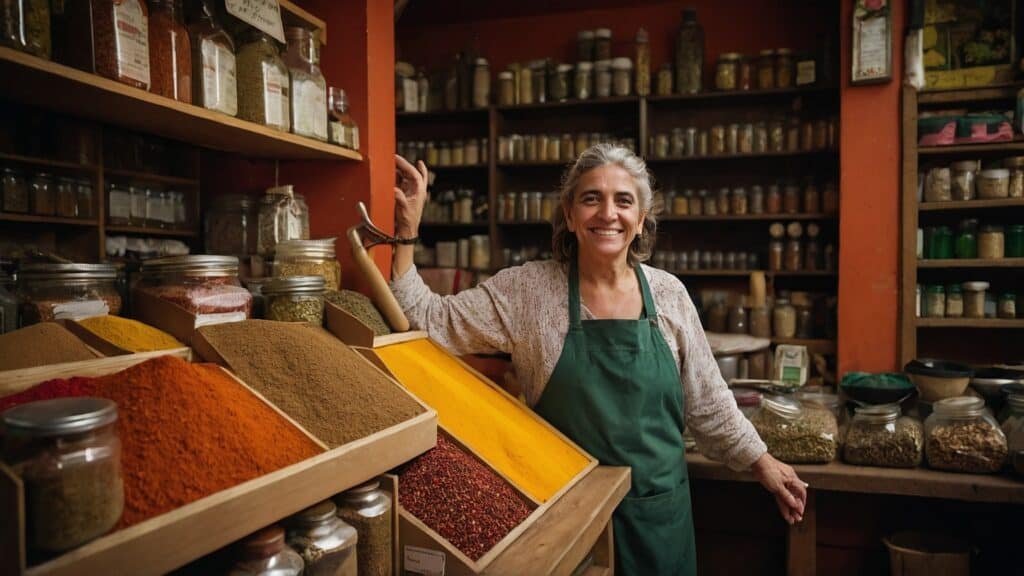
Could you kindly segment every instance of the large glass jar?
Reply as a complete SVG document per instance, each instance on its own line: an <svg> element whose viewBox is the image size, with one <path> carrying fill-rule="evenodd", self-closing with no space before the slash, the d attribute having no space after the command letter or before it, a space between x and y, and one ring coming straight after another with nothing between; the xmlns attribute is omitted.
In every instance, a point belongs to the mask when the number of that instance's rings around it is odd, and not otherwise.
<svg viewBox="0 0 1024 576"><path fill-rule="evenodd" d="M835 417L830 410L810 404L802 405L797 401L779 396L765 396L759 409L750 419L761 438L767 445L769 453L780 460L790 463L826 463L833 460L837 453L839 432Z"/></svg>
<svg viewBox="0 0 1024 576"><path fill-rule="evenodd" d="M775 88L775 51L770 49L760 50L757 67L758 88L764 90Z"/></svg>
<svg viewBox="0 0 1024 576"><path fill-rule="evenodd" d="M91 37L92 39L96 73L147 91L151 84L149 30L149 20L147 4L142 0L90 0L93 22Z"/></svg>
<svg viewBox="0 0 1024 576"><path fill-rule="evenodd" d="M779 299L776 303L773 309L773 319L772 326L773 334L779 338L794 338L796 333L796 309L790 304L788 299Z"/></svg>
<svg viewBox="0 0 1024 576"><path fill-rule="evenodd" d="M29 185L32 213L38 215L44 215L51 216L55 214L55 189L53 180L49 174L43 173L37 173L31 180Z"/></svg>
<svg viewBox="0 0 1024 576"><path fill-rule="evenodd" d="M1009 195L1009 183L1010 171L1006 169L988 169L979 171L976 178L976 189L978 198L983 199L996 199L1007 198Z"/></svg>
<svg viewBox="0 0 1024 576"><path fill-rule="evenodd" d="M192 101L197 105L233 116L238 113L235 47L231 37L216 19L215 12L208 3L204 1L201 9L188 28L192 51L192 82L193 90Z"/></svg>
<svg viewBox="0 0 1024 576"><path fill-rule="evenodd" d="M749 316L749 332L753 337L767 338L771 338L771 320L770 309L765 306L755 306L750 309Z"/></svg>
<svg viewBox="0 0 1024 576"><path fill-rule="evenodd" d="M732 91L737 89L737 80L739 73L740 54L736 53L724 53L720 54L716 65L715 84L715 89L723 91Z"/></svg>
<svg viewBox="0 0 1024 576"><path fill-rule="evenodd" d="M1000 427L1007 439L1008 453L1008 459L1013 471L1019 476L1024 476L1024 385L1017 383L1004 385L1002 389L1006 396L1006 405L1000 415L1001 422Z"/></svg>
<svg viewBox="0 0 1024 576"><path fill-rule="evenodd" d="M776 56L775 67L775 87L780 88L789 88L793 86L794 76L794 61L792 51L787 48L780 48L775 51Z"/></svg>
<svg viewBox="0 0 1024 576"><path fill-rule="evenodd" d="M302 556L305 566L303 574L307 576L357 576L356 544L358 537L356 530L338 518L336 505L332 501L327 500L309 508L292 517L288 522L287 543Z"/></svg>
<svg viewBox="0 0 1024 576"><path fill-rule="evenodd" d="M314 275L324 278L326 290L338 290L340 286L341 271L339 262L336 258L335 238L311 240L290 240L278 244L275 256L274 267L274 277L283 277Z"/></svg>
<svg viewBox="0 0 1024 576"><path fill-rule="evenodd" d="M567 64L559 64L551 67L549 71L548 84L548 95L550 101L558 102L567 100L569 96L570 76L574 66Z"/></svg>
<svg viewBox="0 0 1024 576"><path fill-rule="evenodd" d="M206 211L204 236L206 252L210 254L223 255L245 256L257 253L257 235L258 209L256 199L243 194L234 194L214 197L210 209Z"/></svg>
<svg viewBox="0 0 1024 576"><path fill-rule="evenodd" d="M286 29L287 46L284 61L289 70L290 80L290 116L291 130L296 134L326 141L328 136L327 117L327 85L319 67L319 53L314 34L307 29L299 27L290 27Z"/></svg>
<svg viewBox="0 0 1024 576"><path fill-rule="evenodd" d="M967 318L985 318L985 308L986 292L989 287L989 283L981 281L972 281L962 283L963 293L964 309L963 316Z"/></svg>
<svg viewBox="0 0 1024 576"><path fill-rule="evenodd" d="M976 195L975 176L978 169L978 161L960 161L955 162L951 165L950 188L951 196L953 200L965 201L974 199Z"/></svg>
<svg viewBox="0 0 1024 576"><path fill-rule="evenodd" d="M574 88L574 98L581 100L586 100L591 98L594 94L593 71L593 65L591 62L581 61L576 64L575 72L575 76L573 84Z"/></svg>
<svg viewBox="0 0 1024 576"><path fill-rule="evenodd" d="M70 178L62 177L57 180L55 190L55 214L60 217L71 218L77 217L76 181Z"/></svg>
<svg viewBox="0 0 1024 576"><path fill-rule="evenodd" d="M117 270L112 264L37 263L24 266L18 276L19 285L18 290L22 326L39 322L63 319L77 320L93 316L118 315L121 310L122 300L116 288Z"/></svg>
<svg viewBox="0 0 1024 576"><path fill-rule="evenodd" d="M304 562L299 554L285 544L285 532L281 527L274 525L263 529L249 536L238 545L234 564L229 572L229 576L299 576L303 574Z"/></svg>
<svg viewBox="0 0 1024 576"><path fill-rule="evenodd" d="M283 131L290 131L289 71L281 57L277 43L261 31L252 28L243 36L236 56L237 78L237 97L238 117Z"/></svg>
<svg viewBox="0 0 1024 576"><path fill-rule="evenodd" d="M675 45L675 64L676 94L694 94L700 92L702 88L702 76L704 57L704 32L697 20L696 9L688 8L682 11L682 23Z"/></svg>
<svg viewBox="0 0 1024 576"><path fill-rule="evenodd" d="M972 259L977 257L978 244L977 243L977 231L978 221L975 219L967 219L960 222L955 242L954 251L956 258Z"/></svg>
<svg viewBox="0 0 1024 576"><path fill-rule="evenodd" d="M936 469L972 473L994 473L1001 469L1007 457L1007 439L997 422L985 407L984 400L978 397L960 396L937 401L933 405L933 413L925 420L926 455L929 466Z"/></svg>
<svg viewBox="0 0 1024 576"><path fill-rule="evenodd" d="M388 493L380 489L379 481L373 481L348 491L335 498L335 502L338 506L338 514L341 519L356 528L359 535L357 546L358 572L360 576L390 576L393 572L392 549L392 500Z"/></svg>
<svg viewBox="0 0 1024 576"><path fill-rule="evenodd" d="M1004 230L1002 226L998 225L985 225L980 228L977 236L978 252L978 258L985 259L1003 259L1005 251L1005 245Z"/></svg>
<svg viewBox="0 0 1024 576"><path fill-rule="evenodd" d="M75 182L76 196L76 211L78 218L87 219L93 218L94 207L93 206L93 185L91 181L86 179L81 179Z"/></svg>
<svg viewBox="0 0 1024 576"><path fill-rule="evenodd" d="M150 0L149 30L150 92L190 104L192 100L192 69L190 43L182 18L180 0Z"/></svg>
<svg viewBox="0 0 1024 576"><path fill-rule="evenodd" d="M899 404L888 404L872 406L858 406L845 436L843 451L845 461L851 464L872 466L914 468L921 463L924 441L922 426L918 421L908 416L901 416Z"/></svg>
<svg viewBox="0 0 1024 576"><path fill-rule="evenodd" d="M25 213L29 211L29 193L28 186L23 173L17 171L11 168L4 168L2 178L3 195L2 198L2 209L6 212L12 212Z"/></svg>
<svg viewBox="0 0 1024 576"><path fill-rule="evenodd" d="M264 284L261 291L265 299L265 319L288 322L305 322L317 326L323 324L324 295L325 283L323 277L318 275L296 276L278 277ZM278 267L275 262L275 273Z"/></svg>
<svg viewBox="0 0 1024 576"><path fill-rule="evenodd" d="M1024 257L1024 225L1018 224L1006 226L1005 237L1005 257L1012 258Z"/></svg>
<svg viewBox="0 0 1024 576"><path fill-rule="evenodd" d="M309 240L309 212L300 195L294 194L291 185L272 189L262 197L259 212L259 225L257 247L257 253L264 256L273 254L278 243L289 240Z"/></svg>
<svg viewBox="0 0 1024 576"><path fill-rule="evenodd" d="M43 553L59 553L79 546L108 532L120 519L124 504L123 482L121 468L121 448L115 425L118 416L117 405L112 400L90 397L72 397L31 402L6 410L1 417L4 427L4 460L20 478L23 484L26 521L25 536L31 550Z"/></svg>
<svg viewBox="0 0 1024 576"><path fill-rule="evenodd" d="M231 256L192 255L188 256L175 256L146 260L141 267L140 278L134 288L133 294L143 293L181 307L186 311L197 316L196 325L245 320L250 315L252 300L250 292L241 286L238 279L238 258Z"/></svg>

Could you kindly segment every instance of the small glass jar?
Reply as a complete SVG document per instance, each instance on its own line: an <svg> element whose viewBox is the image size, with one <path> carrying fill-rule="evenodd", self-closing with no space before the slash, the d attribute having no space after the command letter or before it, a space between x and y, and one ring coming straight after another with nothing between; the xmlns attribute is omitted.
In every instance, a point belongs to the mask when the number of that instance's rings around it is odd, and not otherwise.
<svg viewBox="0 0 1024 576"><path fill-rule="evenodd" d="M977 252L978 248L977 239L977 219L968 219L960 222L955 242L954 251L955 258L966 259L970 259L977 258Z"/></svg>
<svg viewBox="0 0 1024 576"><path fill-rule="evenodd" d="M358 574L384 575L393 573L392 548L392 500L388 493L382 490L378 481L372 481L336 496L334 500L338 507L338 516L347 523L354 527L359 534L357 546Z"/></svg>
<svg viewBox="0 0 1024 576"><path fill-rule="evenodd" d="M764 306L755 306L750 309L749 316L749 332L751 336L762 338L771 338L771 319L769 307ZM740 256L745 260L745 256L741 254ZM744 268L746 267L744 262Z"/></svg>
<svg viewBox="0 0 1024 576"><path fill-rule="evenodd" d="M278 243L290 240L309 239L309 212L300 195L294 194L291 186L287 186L282 189L273 189L263 196L260 201L258 220L257 245L257 253L263 256L268 256L273 254Z"/></svg>
<svg viewBox="0 0 1024 576"><path fill-rule="evenodd" d="M797 314L797 321L796 338L803 339L814 339L814 318L811 306L796 306Z"/></svg>
<svg viewBox="0 0 1024 576"><path fill-rule="evenodd" d="M746 309L741 305L729 306L728 312L727 331L733 334L746 334L748 331L748 322Z"/></svg>
<svg viewBox="0 0 1024 576"><path fill-rule="evenodd" d="M669 155L674 158L678 158L683 156L685 152L685 138L683 128L674 128L671 132L669 143Z"/></svg>
<svg viewBox="0 0 1024 576"><path fill-rule="evenodd" d="M739 124L733 123L726 126L726 150L729 155L734 155L739 153L739 136L740 128Z"/></svg>
<svg viewBox="0 0 1024 576"><path fill-rule="evenodd" d="M474 108L486 108L490 103L491 81L489 64L487 60L483 58L477 58L474 64L472 87L472 103Z"/></svg>
<svg viewBox="0 0 1024 576"><path fill-rule="evenodd" d="M785 243L780 240L772 240L769 245L768 257L769 267L769 271L776 272L782 270L784 265Z"/></svg>
<svg viewBox="0 0 1024 576"><path fill-rule="evenodd" d="M813 180L809 180L804 188L803 201L803 212L810 214L815 214L821 212L821 196L817 187Z"/></svg>
<svg viewBox="0 0 1024 576"><path fill-rule="evenodd" d="M718 215L718 203L716 195L708 193L703 198L703 215L712 216Z"/></svg>
<svg viewBox="0 0 1024 576"><path fill-rule="evenodd" d="M946 202L952 200L951 185L951 176L950 169L945 167L930 169L926 174L924 188L924 200L927 202Z"/></svg>
<svg viewBox="0 0 1024 576"><path fill-rule="evenodd" d="M724 187L719 189L717 196L717 214L726 215L730 214L731 202L731 194L729 188Z"/></svg>
<svg viewBox="0 0 1024 576"><path fill-rule="evenodd" d="M803 120L800 125L800 150L805 151L814 151L814 125L812 121L808 120Z"/></svg>
<svg viewBox="0 0 1024 576"><path fill-rule="evenodd" d="M1005 250L1005 240L1003 227L998 225L987 225L980 227L978 234L978 258L983 259L1000 259L1004 258Z"/></svg>
<svg viewBox="0 0 1024 576"><path fill-rule="evenodd" d="M722 91L732 91L737 89L737 84L739 73L740 54L736 53L724 53L719 55L715 71L715 88Z"/></svg>
<svg viewBox="0 0 1024 576"><path fill-rule="evenodd" d="M2 178L3 195L2 198L2 207L3 211L8 212L25 213L29 211L30 204L28 186L22 173L10 168L4 168Z"/></svg>
<svg viewBox="0 0 1024 576"><path fill-rule="evenodd" d="M263 285L262 292L265 299L265 319L289 322L306 322L315 326L320 326L323 322L324 296L325 283L322 276L289 276L287 277L276 277Z"/></svg>
<svg viewBox="0 0 1024 576"><path fill-rule="evenodd" d="M516 104L516 91L515 86L514 73L510 71L504 71L499 73L498 78L498 105L503 106L511 106Z"/></svg>
<svg viewBox="0 0 1024 576"><path fill-rule="evenodd" d="M531 63L530 67L530 71L532 90L532 99L533 103L543 103L547 101L547 62L544 60L539 60Z"/></svg>
<svg viewBox="0 0 1024 576"><path fill-rule="evenodd" d="M1016 294L1012 292L1006 292L999 296L997 307L997 317L1004 319L1016 319Z"/></svg>
<svg viewBox="0 0 1024 576"><path fill-rule="evenodd" d="M553 158L549 158L549 160L559 160L558 156L564 161L574 160L576 155L582 153L582 150L575 150L575 141L572 134L568 133L562 133L559 146L559 155ZM595 135L591 140L591 144L596 144L598 140ZM552 136L552 138L557 138L557 136Z"/></svg>
<svg viewBox="0 0 1024 576"><path fill-rule="evenodd" d="M567 64L559 64L550 68L548 79L548 92L549 100L555 102L565 101L569 98L570 76L574 66Z"/></svg>
<svg viewBox="0 0 1024 576"><path fill-rule="evenodd" d="M951 318L959 318L964 316L964 306L962 290L959 284L952 284L946 287L944 312L946 317Z"/></svg>
<svg viewBox="0 0 1024 576"><path fill-rule="evenodd" d="M1005 463L1008 450L1006 437L993 416L986 408L983 398L965 396L942 399L933 404L933 412L924 422L926 456L929 466L934 469L971 473L994 473L999 471Z"/></svg>
<svg viewBox="0 0 1024 576"><path fill-rule="evenodd" d="M242 256L256 254L258 210L256 200L244 194L234 194L214 197L210 209L206 211L204 236L206 252L212 254Z"/></svg>
<svg viewBox="0 0 1024 576"><path fill-rule="evenodd" d="M671 64L667 62L662 65L657 74L656 91L656 96L668 96L673 94L673 73Z"/></svg>
<svg viewBox="0 0 1024 576"><path fill-rule="evenodd" d="M762 154L769 151L769 132L767 124L764 122L758 122L753 125L753 136L751 152L755 154Z"/></svg>
<svg viewBox="0 0 1024 576"><path fill-rule="evenodd" d="M949 259L953 257L953 238L951 229L947 226L937 226L937 227L925 229L925 256L929 259Z"/></svg>
<svg viewBox="0 0 1024 576"><path fill-rule="evenodd" d="M157 258L144 261L140 273L140 277L133 289L133 294L144 293L149 297L157 298L176 305L197 316L197 320L216 320L224 322L243 320L250 316L252 298L251 293L240 285L238 278L238 258L229 256L192 255Z"/></svg>
<svg viewBox="0 0 1024 576"><path fill-rule="evenodd" d="M800 212L800 188L795 184L787 184L784 189L783 196L783 211L788 214L796 214Z"/></svg>
<svg viewBox="0 0 1024 576"><path fill-rule="evenodd" d="M1003 165L1009 170L1010 174L1008 189L1008 197L1015 198L1020 198L1024 197L1024 155L1005 159Z"/></svg>
<svg viewBox="0 0 1024 576"><path fill-rule="evenodd" d="M962 283L964 306L964 317L969 318L985 318L985 308L986 292L989 287L989 282L973 281Z"/></svg>
<svg viewBox="0 0 1024 576"><path fill-rule="evenodd" d="M922 424L909 416L902 416L898 404L855 407L854 415L845 435L843 450L845 462L856 465L905 468L917 467L921 462L924 444L924 436Z"/></svg>
<svg viewBox="0 0 1024 576"><path fill-rule="evenodd" d="M975 178L978 167L977 161L961 161L955 162L951 165L950 179L950 191L952 200L962 201L973 200L976 195L976 191Z"/></svg>
<svg viewBox="0 0 1024 576"><path fill-rule="evenodd" d="M736 188L732 190L731 201L731 213L735 215L747 215L749 211L748 195L744 188Z"/></svg>
<svg viewBox="0 0 1024 576"><path fill-rule="evenodd" d="M699 190L689 198L689 214L692 216L699 216L703 214L703 197L707 195L707 190Z"/></svg>
<svg viewBox="0 0 1024 576"><path fill-rule="evenodd" d="M796 309L790 304L788 299L777 300L772 312L772 330L774 335L779 338L794 338L796 334Z"/></svg>
<svg viewBox="0 0 1024 576"><path fill-rule="evenodd" d="M783 206L783 197L778 185L769 185L765 203L766 207L765 212L769 214L778 214L782 212Z"/></svg>
<svg viewBox="0 0 1024 576"><path fill-rule="evenodd" d="M336 505L329 499L302 511L288 520L287 542L304 560L304 576L357 576L357 559L356 552L358 535L355 529L338 518Z"/></svg>
<svg viewBox="0 0 1024 576"><path fill-rule="evenodd" d="M594 51L594 30L580 30L577 34L577 61L589 61L593 59Z"/></svg>
<svg viewBox="0 0 1024 576"><path fill-rule="evenodd" d="M611 59L611 52L612 34L610 29L606 28L599 28L594 30L594 60L606 60Z"/></svg>
<svg viewBox="0 0 1024 576"><path fill-rule="evenodd" d="M767 90L775 88L775 55L774 50L768 49L760 51L757 63L757 70L758 88L762 90Z"/></svg>
<svg viewBox="0 0 1024 576"><path fill-rule="evenodd" d="M784 152L786 148L786 130L782 121L775 120L768 125L769 145L769 152L778 153Z"/></svg>
<svg viewBox="0 0 1024 576"><path fill-rule="evenodd" d="M726 127L723 125L715 125L710 128L710 136L709 153L712 155L724 155L727 149L726 140Z"/></svg>
<svg viewBox="0 0 1024 576"><path fill-rule="evenodd" d="M796 116L791 116L787 122L786 129L785 150L788 152L798 152L800 149L800 130L801 126L800 119Z"/></svg>
<svg viewBox="0 0 1024 576"><path fill-rule="evenodd" d="M285 531L280 526L272 525L257 532L247 537L238 545L234 563L228 574L232 576L298 576L303 575L304 561L299 554L285 544Z"/></svg>
<svg viewBox="0 0 1024 576"><path fill-rule="evenodd" d="M764 213L765 206L764 205L765 201L763 188L759 185L755 185L751 187L749 198L749 213L752 214L759 215Z"/></svg>
<svg viewBox="0 0 1024 576"><path fill-rule="evenodd" d="M18 296L20 307L21 325L25 326L39 322L65 319L76 320L99 315L117 315L121 312L122 301L116 286L117 278L117 268L111 264L38 263L24 265L18 274Z"/></svg>
<svg viewBox="0 0 1024 576"><path fill-rule="evenodd" d="M480 152L480 145L478 139L468 139L464 141L463 150L463 159L465 165L475 165L480 164L481 155Z"/></svg>
<svg viewBox="0 0 1024 576"><path fill-rule="evenodd" d="M591 98L594 94L593 71L593 64L588 61L581 61L576 64L574 81L573 85L575 98L581 100L586 100Z"/></svg>
<svg viewBox="0 0 1024 576"><path fill-rule="evenodd" d="M839 429L834 415L830 410L816 406L800 403L791 399L779 396L764 396L760 409L751 417L751 421L762 440L766 443L769 453L780 460L789 463L828 463L836 457L839 440Z"/></svg>
<svg viewBox="0 0 1024 576"><path fill-rule="evenodd" d="M55 214L60 217L71 218L77 217L77 200L76 181L70 178L59 178L56 183L55 204Z"/></svg>
<svg viewBox="0 0 1024 576"><path fill-rule="evenodd" d="M93 185L91 181L82 178L75 183L77 212L77 216L82 219L90 219L94 217Z"/></svg>
<svg viewBox="0 0 1024 576"><path fill-rule="evenodd" d="M744 154L750 154L753 152L754 138L754 125L751 123L746 123L739 126L738 140L737 153Z"/></svg>
<svg viewBox="0 0 1024 576"><path fill-rule="evenodd" d="M43 173L38 173L31 179L30 186L30 194L32 210L32 214L51 216L55 214L56 209L55 190L53 181L49 174Z"/></svg>
<svg viewBox="0 0 1024 576"><path fill-rule="evenodd" d="M112 400L90 397L71 397L31 402L6 410L0 417L5 430L3 459L21 479L25 489L26 543L32 551L47 554L58 553L77 547L106 533L121 519L124 503L120 442L116 431L117 407Z"/></svg>
<svg viewBox="0 0 1024 576"><path fill-rule="evenodd" d="M793 86L794 76L794 61L792 51L787 48L778 48L775 53L776 57L775 64L775 87L780 88L789 88Z"/></svg>
<svg viewBox="0 0 1024 576"><path fill-rule="evenodd" d="M786 244L784 262L785 271L797 271L801 270L802 262L803 261L801 242L796 239L791 239Z"/></svg>
<svg viewBox="0 0 1024 576"><path fill-rule="evenodd" d="M931 285L926 288L925 296L924 311L925 317L936 318L941 318L945 317L945 299L946 301L945 288L941 285Z"/></svg>
<svg viewBox="0 0 1024 576"><path fill-rule="evenodd" d="M612 84L612 92L614 96L622 97L631 96L633 83L632 76L633 63L629 58L615 58L612 62L613 79Z"/></svg>
<svg viewBox="0 0 1024 576"><path fill-rule="evenodd" d="M611 96L612 92L613 76L611 60L594 61L593 73L594 91L595 98L607 98Z"/></svg>
<svg viewBox="0 0 1024 576"><path fill-rule="evenodd" d="M988 169L977 172L976 183L977 196L981 199L1000 199L1009 197L1009 187L1010 171L1006 169Z"/></svg>

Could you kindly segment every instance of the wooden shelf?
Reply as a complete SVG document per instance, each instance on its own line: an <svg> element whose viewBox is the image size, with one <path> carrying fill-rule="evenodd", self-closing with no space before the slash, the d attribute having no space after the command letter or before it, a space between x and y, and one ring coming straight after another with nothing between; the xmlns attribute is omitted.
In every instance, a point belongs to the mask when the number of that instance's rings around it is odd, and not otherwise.
<svg viewBox="0 0 1024 576"><path fill-rule="evenodd" d="M439 173L453 171L486 171L488 168L488 164L482 163L483 164L460 165L452 165L446 166L434 165L429 167L430 171Z"/></svg>
<svg viewBox="0 0 1024 576"><path fill-rule="evenodd" d="M104 78L4 47L0 47L0 77L17 78L17 82L8 82L4 91L7 97L30 105L168 138L197 146L240 154L245 156L287 159L363 160L359 153L342 147L279 131L189 104L185 104Z"/></svg>
<svg viewBox="0 0 1024 576"><path fill-rule="evenodd" d="M807 347L809 352L829 355L830 354L835 354L837 349L836 341L831 339L809 339L789 338L771 337L772 344L794 345L798 345Z"/></svg>
<svg viewBox="0 0 1024 576"><path fill-rule="evenodd" d="M659 223L664 222L698 222L705 221L709 222L732 221L775 221L816 220L837 219L839 214L812 213L781 214L757 214L735 215L666 215L658 217Z"/></svg>
<svg viewBox="0 0 1024 576"><path fill-rule="evenodd" d="M572 161L547 161L541 162L537 161L531 162L521 161L523 162L500 162L497 164L498 168L515 168L538 167L554 167L563 168L569 165Z"/></svg>
<svg viewBox="0 0 1024 576"><path fill-rule="evenodd" d="M680 276L695 276L718 277L747 276L754 272L758 272L760 270L718 270L699 269L695 270L680 270L670 271L670 273Z"/></svg>
<svg viewBox="0 0 1024 576"><path fill-rule="evenodd" d="M967 88L947 90L940 90L922 91L917 93L917 100L919 104L940 104L969 103L981 101L1003 100L1016 98L1017 93L1024 85L1020 83L1014 83L1003 85L990 86L979 88Z"/></svg>
<svg viewBox="0 0 1024 576"><path fill-rule="evenodd" d="M396 112L396 117L399 121L416 120L434 120L443 121L476 119L486 121L489 113L490 108L475 108L471 109L451 110L444 110L425 112L412 112L400 111Z"/></svg>
<svg viewBox="0 0 1024 576"><path fill-rule="evenodd" d="M133 226L107 225L105 229L107 233L120 233L138 235L160 236L169 237L180 237L193 238L199 235L198 230L180 230Z"/></svg>
<svg viewBox="0 0 1024 576"><path fill-rule="evenodd" d="M956 210L979 209L1010 207L1024 207L1024 199L1020 198L1007 198L1005 199L979 199L963 201L933 202L923 202L919 204L918 211L939 211Z"/></svg>
<svg viewBox="0 0 1024 576"><path fill-rule="evenodd" d="M783 88L725 91L705 91L695 94L659 96L653 95L647 97L647 101L652 104L684 103L714 101L743 101L782 97L791 97L830 92L838 94L838 88L834 86L815 85L801 87Z"/></svg>
<svg viewBox="0 0 1024 576"><path fill-rule="evenodd" d="M112 179L124 179L177 186L188 187L198 187L200 183L199 178L189 178L169 176L137 171L117 169L112 169L104 168L104 174Z"/></svg>
<svg viewBox="0 0 1024 576"><path fill-rule="evenodd" d="M1024 328L1024 319L973 318L916 318L916 324L918 328L969 328L982 329L986 328L1005 329L1017 329Z"/></svg>
<svg viewBox="0 0 1024 576"><path fill-rule="evenodd" d="M4 153L0 153L0 161L2 161L44 168L58 169L86 174L94 174L98 169L97 165L75 163L43 158Z"/></svg>
<svg viewBox="0 0 1024 576"><path fill-rule="evenodd" d="M645 158L646 164L657 165L684 163L718 161L784 158L794 158L820 156L837 156L838 152L835 148L809 151L751 153L747 154L733 154L698 156L687 156L667 158Z"/></svg>
<svg viewBox="0 0 1024 576"><path fill-rule="evenodd" d="M26 214L8 213L0 212L0 221L31 223L49 224L84 227L96 227L99 222L95 219L84 219Z"/></svg>
<svg viewBox="0 0 1024 576"><path fill-rule="evenodd" d="M531 220L529 221L513 221L507 222L499 221L497 226L504 227L527 227L546 226L550 226L552 222L545 220Z"/></svg>
<svg viewBox="0 0 1024 576"><path fill-rule="evenodd" d="M917 146L918 154L923 157L930 157L963 154L983 154L1006 153L1024 153L1024 138L1020 137L1015 137L1013 141L939 146Z"/></svg>
<svg viewBox="0 0 1024 576"><path fill-rule="evenodd" d="M574 108L581 109L589 109L613 106L621 106L631 104L639 104L641 98L634 96L629 96L625 97L613 97L597 99L579 100L569 100L561 102L551 102L537 103L522 105L498 106L493 107L500 112L525 112L537 110L564 109Z"/></svg>
<svg viewBox="0 0 1024 576"><path fill-rule="evenodd" d="M1024 258L1004 258L1002 259L919 259L916 266L920 269L949 269L972 268L1019 268L1024 267Z"/></svg>
<svg viewBox="0 0 1024 576"><path fill-rule="evenodd" d="M843 492L897 495L960 500L973 502L1024 503L1024 483L1004 475L980 475L943 472L921 468L905 469L855 466L836 461L828 464L816 465L793 465L794 469L802 480L810 484L810 489ZM757 482L750 472L736 472L699 454L687 454L687 462L691 478L726 481Z"/></svg>
<svg viewBox="0 0 1024 576"><path fill-rule="evenodd" d="M289 0L279 0L282 18L285 26L290 23L305 27L311 27L319 31L319 39L322 45L327 45L327 34L326 23L321 19L313 15L295 4Z"/></svg>

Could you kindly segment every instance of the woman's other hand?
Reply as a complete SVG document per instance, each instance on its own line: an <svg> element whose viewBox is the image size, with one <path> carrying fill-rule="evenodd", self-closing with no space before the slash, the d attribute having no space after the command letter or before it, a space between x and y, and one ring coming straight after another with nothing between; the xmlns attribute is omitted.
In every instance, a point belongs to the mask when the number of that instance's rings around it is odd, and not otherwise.
<svg viewBox="0 0 1024 576"><path fill-rule="evenodd" d="M783 518L790 524L802 521L807 494L806 490L808 485L799 478L792 467L765 453L752 466L752 471L759 482L774 496Z"/></svg>
<svg viewBox="0 0 1024 576"><path fill-rule="evenodd" d="M394 187L396 204L395 213L395 235L401 238L410 238L418 236L418 229L422 217L424 206L428 198L427 188L428 170L423 161L418 161L415 167L402 157L396 154L396 167L398 184Z"/></svg>

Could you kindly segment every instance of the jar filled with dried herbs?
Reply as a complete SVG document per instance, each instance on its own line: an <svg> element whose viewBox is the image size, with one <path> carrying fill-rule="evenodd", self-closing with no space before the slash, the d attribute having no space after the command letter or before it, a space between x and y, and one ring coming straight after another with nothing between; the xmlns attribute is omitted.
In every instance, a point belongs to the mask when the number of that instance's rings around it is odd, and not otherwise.
<svg viewBox="0 0 1024 576"><path fill-rule="evenodd" d="M92 37L96 73L147 91L151 83L149 32L149 17L146 3L141 0L91 0L93 23Z"/></svg>
<svg viewBox="0 0 1024 576"><path fill-rule="evenodd" d="M322 325L323 321L324 295L324 281L322 276L293 276L276 278L264 284L262 288L262 292L266 300L266 306L265 315L266 319L287 322L307 322L316 326Z"/></svg>
<svg viewBox="0 0 1024 576"><path fill-rule="evenodd" d="M261 200L258 219L259 225L257 241L257 253L264 256L273 254L278 243L290 240L309 240L309 215L308 208L302 200L301 195L295 194L291 185L270 188Z"/></svg>
<svg viewBox="0 0 1024 576"><path fill-rule="evenodd" d="M899 404L857 407L845 438L844 449L844 458L849 464L888 467L915 467L920 464L923 450L923 430L920 422L908 416L901 416Z"/></svg>
<svg viewBox="0 0 1024 576"><path fill-rule="evenodd" d="M192 69L190 44L187 32L183 23L180 0L150 0L151 10L149 20L149 47L151 82L150 88L151 92L186 103L192 103Z"/></svg>
<svg viewBox="0 0 1024 576"><path fill-rule="evenodd" d="M1006 459L1008 450L1006 437L996 421L987 409L982 398L965 396L942 399L933 404L933 413L925 420L926 455L929 466L936 469L970 473L994 473L1001 469Z"/></svg>
<svg viewBox="0 0 1024 576"><path fill-rule="evenodd" d="M790 463L828 463L836 457L838 444L838 428L834 415L826 408L810 405L802 405L794 400L779 396L769 396L764 398L760 409L750 419L762 439L767 445L769 453L780 460Z"/></svg>
<svg viewBox="0 0 1024 576"><path fill-rule="evenodd" d="M303 574L307 576L357 576L357 563L356 546L358 535L354 528L338 518L336 505L331 500L326 500L299 513L291 518L288 523L287 542L303 559L305 566Z"/></svg>
<svg viewBox="0 0 1024 576"><path fill-rule="evenodd" d="M319 276L323 278L326 290L337 290L340 285L341 272L339 263L336 258L335 244L336 238L328 238L312 240L291 240L277 244L274 266L274 277L304 276Z"/></svg>
<svg viewBox="0 0 1024 576"><path fill-rule="evenodd" d="M4 427L4 460L22 480L25 488L26 540L31 550L44 553L58 553L77 547L104 534L116 525L123 511L124 497L121 470L121 445L116 433L117 405L111 400L89 397L72 397L26 403L6 411L2 416Z"/></svg>
<svg viewBox="0 0 1024 576"><path fill-rule="evenodd" d="M256 29L251 29L243 36L236 56L237 78L237 95L238 117L283 131L290 131L290 83L288 69L281 58L277 43L264 33Z"/></svg>
<svg viewBox="0 0 1024 576"><path fill-rule="evenodd" d="M290 97L291 129L296 134L326 141L328 136L327 103L327 85L319 66L319 53L315 35L309 30L299 27L290 27L286 29L287 46L284 61L288 68L291 82Z"/></svg>
<svg viewBox="0 0 1024 576"><path fill-rule="evenodd" d="M234 564L229 572L229 576L264 576L272 574L276 576L301 576L304 572L304 562L301 556L285 543L285 530L279 526L273 525L248 536L237 545Z"/></svg>
<svg viewBox="0 0 1024 576"><path fill-rule="evenodd" d="M192 51L192 82L193 90L192 101L200 106L233 116L237 114L237 85L235 47L231 37L216 19L215 12L208 0L204 0L200 11L188 28Z"/></svg>
<svg viewBox="0 0 1024 576"><path fill-rule="evenodd" d="M357 553L359 576L389 576L393 573L392 560L392 500L388 493L380 489L378 481L372 481L368 483L352 489L336 497L335 502L338 506L338 514L341 519L356 528L358 534Z"/></svg>

